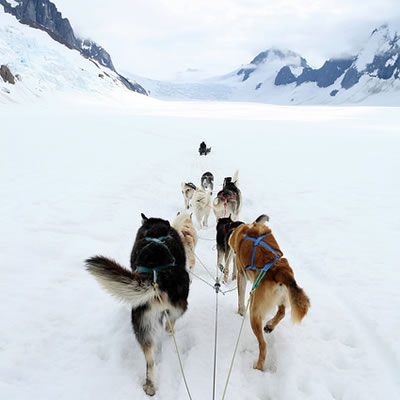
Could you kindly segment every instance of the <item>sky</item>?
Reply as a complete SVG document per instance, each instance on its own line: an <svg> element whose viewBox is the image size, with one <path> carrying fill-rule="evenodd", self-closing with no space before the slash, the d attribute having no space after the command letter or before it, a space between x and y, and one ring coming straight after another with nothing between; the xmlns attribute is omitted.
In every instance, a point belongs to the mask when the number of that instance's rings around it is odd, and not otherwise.
<svg viewBox="0 0 400 400"><path fill-rule="evenodd" d="M118 71L156 79L176 79L189 69L202 76L213 76L227 73L249 62L260 52L272 47L292 50L304 56L312 67L318 68L328 58L356 54L374 28L386 23L394 30L400 32L400 0L194 0L148 0L144 1L122 0L115 2L108 0L53 0L62 14L69 19L77 35L94 40L109 52Z"/></svg>

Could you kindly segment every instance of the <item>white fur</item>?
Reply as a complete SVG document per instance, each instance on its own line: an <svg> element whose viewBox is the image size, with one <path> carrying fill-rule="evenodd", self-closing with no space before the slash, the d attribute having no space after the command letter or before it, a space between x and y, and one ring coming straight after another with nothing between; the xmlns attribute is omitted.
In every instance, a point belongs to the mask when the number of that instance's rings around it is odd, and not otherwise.
<svg viewBox="0 0 400 400"><path fill-rule="evenodd" d="M191 200L195 191L192 187L183 182L181 183L182 193L184 198L185 206L186 209L189 209L190 204L190 200Z"/></svg>
<svg viewBox="0 0 400 400"><path fill-rule="evenodd" d="M97 270L93 264L91 264L88 270L96 279L104 289L119 300L134 308L136 308L148 302L155 297L155 292L150 282L142 282L140 285L136 280L123 277L114 278Z"/></svg>
<svg viewBox="0 0 400 400"><path fill-rule="evenodd" d="M204 227L208 227L208 219L211 207L211 194L203 189L199 188L194 192L192 199L192 205L196 219L200 228Z"/></svg>
<svg viewBox="0 0 400 400"><path fill-rule="evenodd" d="M187 269L192 272L194 270L195 262L195 248L197 244L198 238L197 233L192 220L192 215L188 213L178 213L178 214L173 223L172 222L172 227L176 229L180 236L182 240L184 247L187 261L186 264ZM192 279L191 275L190 277L191 281Z"/></svg>

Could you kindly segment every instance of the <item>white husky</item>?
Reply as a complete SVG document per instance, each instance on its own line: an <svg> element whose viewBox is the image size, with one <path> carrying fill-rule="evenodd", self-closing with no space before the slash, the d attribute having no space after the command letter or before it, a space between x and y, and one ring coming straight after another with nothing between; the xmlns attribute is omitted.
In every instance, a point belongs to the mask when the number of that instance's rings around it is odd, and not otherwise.
<svg viewBox="0 0 400 400"><path fill-rule="evenodd" d="M184 247L186 255L187 261L186 265L189 272L193 272L195 264L195 248L197 244L198 238L197 233L192 220L192 214L186 213L181 213L179 211L172 225L172 227L176 229L180 236L182 240ZM190 275L190 281L192 281L192 277Z"/></svg>
<svg viewBox="0 0 400 400"><path fill-rule="evenodd" d="M186 183L182 182L181 184L182 192L184 198L185 204L185 208L188 209L189 209L190 204L190 200L191 200L196 189L196 186L192 183L190 182Z"/></svg>
<svg viewBox="0 0 400 400"><path fill-rule="evenodd" d="M207 192L203 189L197 188L193 195L192 200L192 206L198 223L201 229L203 227L208 227L208 218L210 213L211 205L211 193Z"/></svg>

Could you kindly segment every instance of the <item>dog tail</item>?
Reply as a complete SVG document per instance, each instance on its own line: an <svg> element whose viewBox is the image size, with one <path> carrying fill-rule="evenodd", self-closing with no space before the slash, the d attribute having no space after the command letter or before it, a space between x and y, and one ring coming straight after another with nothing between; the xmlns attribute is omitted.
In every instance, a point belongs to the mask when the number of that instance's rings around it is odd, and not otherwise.
<svg viewBox="0 0 400 400"><path fill-rule="evenodd" d="M260 223L264 224L264 223L269 221L269 216L268 216L264 214L260 215L254 222L255 223Z"/></svg>
<svg viewBox="0 0 400 400"><path fill-rule="evenodd" d="M102 256L96 256L85 260L86 268L96 279L105 290L119 300L134 308L144 304L151 300L154 296L154 291L150 280L139 279L137 275L127 270L121 266L115 261Z"/></svg>
<svg viewBox="0 0 400 400"><path fill-rule="evenodd" d="M239 170L236 170L232 179L232 183L234 183L238 188L239 184Z"/></svg>
<svg viewBox="0 0 400 400"><path fill-rule="evenodd" d="M298 286L294 278L292 271L289 272L288 270L284 269L280 275L279 273L278 281L284 284L288 289L291 308L291 318L294 323L300 323L304 317L307 313L310 306L310 302L309 298L306 294L303 289Z"/></svg>

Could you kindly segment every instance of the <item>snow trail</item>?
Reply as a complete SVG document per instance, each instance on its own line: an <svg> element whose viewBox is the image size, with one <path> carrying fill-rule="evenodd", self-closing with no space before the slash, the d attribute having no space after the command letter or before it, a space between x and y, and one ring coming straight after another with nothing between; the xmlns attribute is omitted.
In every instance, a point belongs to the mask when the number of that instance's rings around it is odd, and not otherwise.
<svg viewBox="0 0 400 400"><path fill-rule="evenodd" d="M301 325L293 327L287 316L267 338L268 351L265 372L251 369L259 350L248 320L245 324L226 399L344 399L394 399L400 396L398 376L400 348L397 335L400 329L397 252L400 223L398 208L400 162L397 153L399 146L397 109L372 109L366 114L358 109L308 109L302 113L297 109L266 106L254 109L245 104L163 104L151 102L117 106L84 102L85 106L55 101L49 108L29 106L21 119L19 106L0 110L2 129L0 148L2 197L0 211L2 240L3 276L1 280L0 389L4 397L16 399L36 398L83 399L148 399L141 388L145 374L144 358L131 330L129 310L104 293L83 268L83 259L96 254L112 257L126 267L142 212L171 220L184 205L179 183L188 179L199 185L201 174L209 169L215 176L215 195L225 176L231 176L238 168L243 199L242 220L251 222L262 213L269 214L272 231L294 270L297 282L311 298L311 309ZM194 277L190 291L188 312L176 323L176 335L193 399L212 399L215 291ZM237 310L236 290L219 297L217 384L217 398L221 398L241 320ZM156 357L157 400L187 399L171 337L164 336ZM209 229L199 230L198 256L214 274L216 265L214 212L210 212ZM207 157L199 157L197 150L202 139L213 149ZM196 261L195 273L213 284L206 271ZM226 289L235 288L235 282L228 282ZM253 110L244 120L245 110Z"/></svg>

